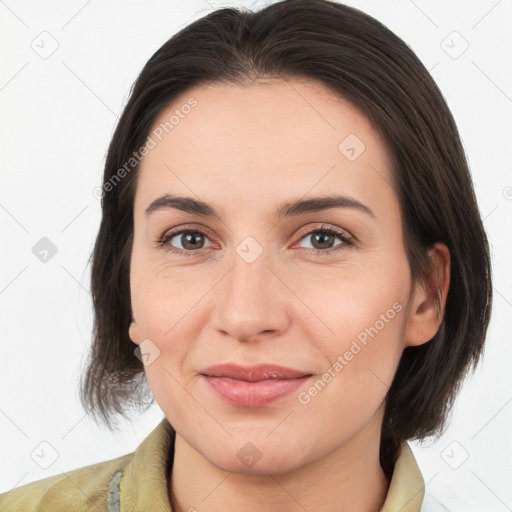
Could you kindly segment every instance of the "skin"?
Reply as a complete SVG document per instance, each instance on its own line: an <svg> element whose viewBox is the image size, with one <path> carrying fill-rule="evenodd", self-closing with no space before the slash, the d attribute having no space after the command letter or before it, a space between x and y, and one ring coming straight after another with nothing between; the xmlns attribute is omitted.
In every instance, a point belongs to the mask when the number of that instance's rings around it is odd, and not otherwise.
<svg viewBox="0 0 512 512"><path fill-rule="evenodd" d="M449 283L449 251L439 243L429 253L436 264L442 290L442 313L437 317L432 296L421 286L413 284L402 238L402 220L391 177L386 147L368 120L356 108L313 80L269 80L244 86L222 84L194 87L176 99L156 121L155 127L193 97L199 102L142 160L134 204L134 238L130 275L133 322L128 333L136 345L148 338L161 353L144 370L156 401L177 432L169 494L175 512L242 510L284 512L302 510L366 512L380 510L390 486L379 463L379 446L385 396L405 347L423 344L432 338L440 325ZM198 373L208 365L230 362L246 365L272 363L307 371L318 380L366 327L372 326L396 302L403 307L337 374L308 404L299 403L296 392L262 408L236 407L219 399ZM335 193L355 198L373 210L375 218L354 208L333 208L277 220L273 210L286 201ZM222 213L221 221L167 208L146 216L144 210L163 193L189 196L211 203ZM208 230L190 246L181 234L171 239L176 249L199 248L194 256L179 255L157 246L156 241L175 227ZM346 245L335 235L322 246L314 237L322 224L339 228L356 238L354 246ZM351 133L365 143L365 151L352 162L337 147ZM235 251L248 235L254 238L264 251L250 264ZM238 458L237 452L251 441L262 457L250 468ZM310 254L311 247L323 250L326 254ZM298 391L308 390L310 382Z"/></svg>

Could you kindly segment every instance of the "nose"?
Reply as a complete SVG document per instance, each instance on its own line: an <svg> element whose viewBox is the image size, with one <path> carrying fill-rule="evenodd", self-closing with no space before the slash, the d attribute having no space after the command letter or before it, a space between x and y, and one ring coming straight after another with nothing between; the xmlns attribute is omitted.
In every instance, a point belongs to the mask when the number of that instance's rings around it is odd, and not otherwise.
<svg viewBox="0 0 512 512"><path fill-rule="evenodd" d="M266 339L277 336L288 328L290 320L289 316L293 294L286 287L279 275L279 271L264 251L253 261L235 252L232 267L216 287L213 320L214 327L225 336L229 336L239 341L247 341L263 337Z"/></svg>

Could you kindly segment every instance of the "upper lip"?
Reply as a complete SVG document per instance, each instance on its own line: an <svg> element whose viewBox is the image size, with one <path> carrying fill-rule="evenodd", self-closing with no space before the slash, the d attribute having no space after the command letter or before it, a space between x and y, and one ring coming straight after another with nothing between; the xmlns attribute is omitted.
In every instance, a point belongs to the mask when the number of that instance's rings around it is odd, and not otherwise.
<svg viewBox="0 0 512 512"><path fill-rule="evenodd" d="M225 377L252 382L270 379L286 379L301 378L312 374L299 370L271 364L262 364L255 366L245 367L232 363L226 363L217 365L210 366L201 370L200 374L215 377Z"/></svg>

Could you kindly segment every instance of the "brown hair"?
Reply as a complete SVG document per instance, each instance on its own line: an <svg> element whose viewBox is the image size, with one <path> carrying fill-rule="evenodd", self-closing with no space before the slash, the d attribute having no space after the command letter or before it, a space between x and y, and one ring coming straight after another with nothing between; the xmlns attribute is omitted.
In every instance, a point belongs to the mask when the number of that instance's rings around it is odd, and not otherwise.
<svg viewBox="0 0 512 512"><path fill-rule="evenodd" d="M427 70L409 47L379 21L356 9L326 0L284 0L256 12L231 8L219 9L181 29L150 58L136 80L109 147L103 176L102 219L93 252L91 286L95 314L93 340L87 368L81 379L80 397L85 409L112 429L114 414L124 415L129 407L148 407L155 400L143 401L150 394L141 360L134 355L134 346L128 335L131 313L129 273L133 236L133 209L138 164L119 180L119 171L144 144L157 117L180 94L198 84L226 82L242 85L259 78L303 78L317 80L359 108L379 131L391 155L394 185L403 217L406 252L414 281L424 283L439 302L440 292L427 251L436 241L446 244L451 254L451 281L442 323L436 335L426 344L405 348L387 397L381 440L381 466L390 476L402 441L441 433L449 411L469 368L476 369L482 351L491 311L492 291L489 249L459 133L444 98Z"/></svg>

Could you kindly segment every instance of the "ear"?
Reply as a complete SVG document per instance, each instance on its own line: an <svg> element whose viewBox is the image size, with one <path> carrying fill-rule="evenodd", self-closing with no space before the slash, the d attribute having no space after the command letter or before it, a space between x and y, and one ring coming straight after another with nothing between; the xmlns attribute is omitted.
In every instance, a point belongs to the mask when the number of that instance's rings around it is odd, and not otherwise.
<svg viewBox="0 0 512 512"><path fill-rule="evenodd" d="M437 243L428 251L435 267L435 274L441 293L441 305L439 313L436 308L434 297L430 291L420 284L418 284L412 293L409 317L406 329L405 338L405 346L417 346L425 343L434 337L438 330L443 318L450 280L450 262L451 260L449 250L445 244Z"/></svg>
<svg viewBox="0 0 512 512"><path fill-rule="evenodd" d="M129 327L129 336L133 343L137 344L138 346L140 343L140 335L138 326L136 322L132 320L132 321Z"/></svg>

